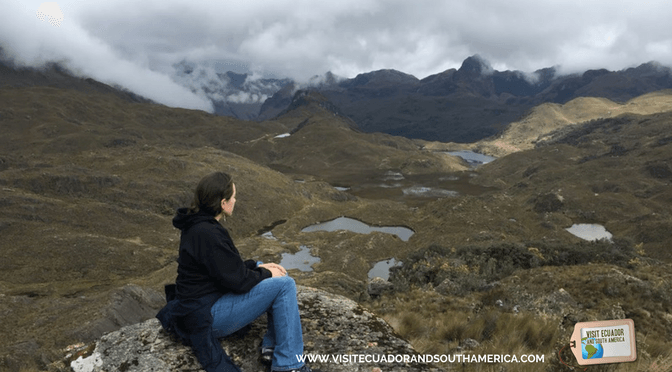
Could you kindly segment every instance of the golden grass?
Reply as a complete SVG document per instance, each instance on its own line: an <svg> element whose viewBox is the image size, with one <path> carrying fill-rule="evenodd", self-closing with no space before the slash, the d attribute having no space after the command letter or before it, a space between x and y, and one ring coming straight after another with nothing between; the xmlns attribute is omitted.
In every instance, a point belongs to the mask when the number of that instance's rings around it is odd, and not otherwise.
<svg viewBox="0 0 672 372"><path fill-rule="evenodd" d="M644 95L633 99L623 104L617 103L605 98L587 97L576 98L564 104L545 103L535 107L522 120L509 124L508 128L496 139L490 138L479 141L474 146L481 151L498 156L503 156L511 153L534 148L534 141L562 127L604 118L610 118L625 114L647 115L670 111L672 100L671 91L667 90Z"/></svg>
<svg viewBox="0 0 672 372"><path fill-rule="evenodd" d="M569 341L571 329L561 327L563 320L558 316L542 316L528 312L514 313L491 307L475 308L464 299L443 297L434 293L415 288L405 293L400 293L374 301L369 304L379 314L390 323L399 335L408 340L420 354L443 355L469 354L474 355L508 355L520 357L524 355L544 356L544 363L467 363L460 365L459 370L479 372L500 371L504 368L508 371L567 371L569 366L580 367L567 347L563 350L562 361L558 359L558 353ZM638 334L638 359L631 363L596 365L588 366L587 371L649 371L660 372L672 370L672 343L656 339L648 339ZM447 363L441 367L448 369L455 368L456 363ZM469 347L468 338L477 341L477 346Z"/></svg>

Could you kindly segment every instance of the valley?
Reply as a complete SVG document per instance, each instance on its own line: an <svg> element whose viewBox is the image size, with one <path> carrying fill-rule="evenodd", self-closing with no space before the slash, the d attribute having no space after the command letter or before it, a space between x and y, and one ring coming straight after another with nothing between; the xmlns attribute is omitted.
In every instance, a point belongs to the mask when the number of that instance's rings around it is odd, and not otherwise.
<svg viewBox="0 0 672 372"><path fill-rule="evenodd" d="M318 259L306 268L289 270L298 283L347 296L383 317L421 353L533 353L546 355L545 371L560 371L563 367L557 356L578 321L632 318L637 328L639 357L634 368L640 371L672 359L672 277L670 273L672 235L672 150L669 93L665 91L627 101L628 113L610 116L603 113L613 102L580 99L560 106L536 106L527 122L513 122L500 140L517 151L486 151L485 143L456 144L361 132L349 117L338 114L319 91L295 95L292 109L264 122L246 121L133 100L117 93L39 86L0 86L0 206L1 269L0 274L0 333L0 368L44 370L71 344L92 342L104 333L152 317L163 304L163 285L175 280L178 233L170 223L175 208L189 204L193 185L205 174L219 169L232 174L238 188L236 214L225 222L243 256L273 263L298 252ZM303 231L309 226L347 216L372 228L402 227L413 232L405 237L382 231ZM390 270L390 290L373 296L367 288L371 268L391 259L401 263ZM586 241L565 230L575 224L599 224L613 235L612 241ZM498 159L476 167L459 157L444 152L479 148ZM603 370L624 371L631 366L614 365ZM472 371L486 371L499 366L473 366ZM538 366L521 366L522 370L538 370ZM569 350L562 360L573 360Z"/></svg>

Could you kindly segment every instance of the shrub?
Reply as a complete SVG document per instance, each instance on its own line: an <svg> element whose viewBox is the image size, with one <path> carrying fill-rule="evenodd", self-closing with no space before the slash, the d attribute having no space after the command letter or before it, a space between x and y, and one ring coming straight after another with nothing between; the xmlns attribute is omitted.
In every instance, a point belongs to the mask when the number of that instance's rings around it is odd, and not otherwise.
<svg viewBox="0 0 672 372"><path fill-rule="evenodd" d="M626 267L631 267L630 261L637 256L635 246L627 239L615 238L612 242L603 240L593 242L587 241L574 244L565 244L541 242L513 243L499 243L487 246L474 245L451 248L433 245L409 255L402 266L391 271L390 280L394 283L397 290L406 290L411 286L423 287L429 285L436 287L446 280L453 282L457 288L454 294L463 295L475 291L492 289L492 284L510 275L517 270L545 266L557 266L580 265L591 263L603 263Z"/></svg>

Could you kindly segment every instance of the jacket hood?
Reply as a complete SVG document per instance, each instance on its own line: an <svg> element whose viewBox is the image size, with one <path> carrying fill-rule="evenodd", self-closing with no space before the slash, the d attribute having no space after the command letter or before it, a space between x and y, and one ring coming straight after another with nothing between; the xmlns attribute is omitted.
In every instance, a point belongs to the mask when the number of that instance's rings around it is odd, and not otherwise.
<svg viewBox="0 0 672 372"><path fill-rule="evenodd" d="M202 212L194 213L189 213L189 208L179 208L173 220L173 226L183 231L187 230L192 226L200 222L209 221L214 222L218 222L213 216Z"/></svg>

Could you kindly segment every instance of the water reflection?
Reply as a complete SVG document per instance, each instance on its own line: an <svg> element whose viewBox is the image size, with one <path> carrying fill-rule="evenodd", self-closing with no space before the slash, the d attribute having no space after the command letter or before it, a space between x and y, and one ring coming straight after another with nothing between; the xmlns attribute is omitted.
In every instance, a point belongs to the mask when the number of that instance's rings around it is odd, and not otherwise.
<svg viewBox="0 0 672 372"><path fill-rule="evenodd" d="M375 277L379 277L388 281L389 277L389 272L390 268L403 265L400 261L396 261L394 257L390 259L377 262L374 266L368 273L368 278L371 279Z"/></svg>
<svg viewBox="0 0 672 372"><path fill-rule="evenodd" d="M471 165L474 166L488 163L497 159L494 157L466 150L461 150L463 151L458 151L446 152L447 154L460 157L466 161Z"/></svg>
<svg viewBox="0 0 672 372"><path fill-rule="evenodd" d="M403 227L386 226L382 227L375 227L354 219L345 217L340 217L333 220L312 225L302 229L302 232L327 231L330 232L341 230L345 230L363 234L368 234L372 232L381 232L395 235L404 241L408 241L410 237L414 234L413 230Z"/></svg>
<svg viewBox="0 0 672 372"><path fill-rule="evenodd" d="M280 265L287 269L297 269L301 271L312 271L312 265L321 261L319 257L312 256L308 247L301 244L299 251L293 254L291 253L282 253L281 258Z"/></svg>

